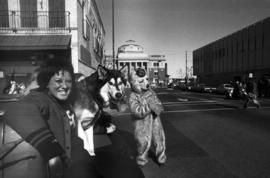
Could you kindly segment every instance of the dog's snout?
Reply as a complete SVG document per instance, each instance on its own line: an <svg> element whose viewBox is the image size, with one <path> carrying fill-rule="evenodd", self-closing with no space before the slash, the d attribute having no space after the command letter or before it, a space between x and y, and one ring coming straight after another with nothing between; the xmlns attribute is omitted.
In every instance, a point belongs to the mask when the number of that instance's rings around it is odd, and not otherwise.
<svg viewBox="0 0 270 178"><path fill-rule="evenodd" d="M118 99L122 97L122 94L118 92L118 94L117 92L115 96L117 97L115 98L119 98Z"/></svg>
<svg viewBox="0 0 270 178"><path fill-rule="evenodd" d="M148 84L147 83L146 88L149 88L151 86Z"/></svg>

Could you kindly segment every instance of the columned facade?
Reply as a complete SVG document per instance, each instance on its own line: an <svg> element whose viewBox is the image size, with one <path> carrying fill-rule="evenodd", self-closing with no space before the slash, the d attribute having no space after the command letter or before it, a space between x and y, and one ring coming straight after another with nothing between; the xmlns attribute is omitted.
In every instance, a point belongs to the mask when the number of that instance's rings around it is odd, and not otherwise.
<svg viewBox="0 0 270 178"><path fill-rule="evenodd" d="M119 47L117 53L117 61L116 66L117 64L118 68L121 68L125 66L127 67L128 73L137 68L144 68L148 73L149 58L148 54L145 53L143 47L137 44L136 43L136 42L132 40L128 40L125 44Z"/></svg>
<svg viewBox="0 0 270 178"><path fill-rule="evenodd" d="M149 77L149 81L152 85L157 86L166 86L168 82L167 81L167 65L165 57L165 55L149 55L145 53L143 47L140 45L136 44L136 42L132 40L128 40L122 45L118 48L117 53L115 68L121 69L126 75L126 78L134 69L138 68L142 68L146 70L147 74ZM106 56L106 60L105 65L109 68L113 68L113 63L112 56Z"/></svg>

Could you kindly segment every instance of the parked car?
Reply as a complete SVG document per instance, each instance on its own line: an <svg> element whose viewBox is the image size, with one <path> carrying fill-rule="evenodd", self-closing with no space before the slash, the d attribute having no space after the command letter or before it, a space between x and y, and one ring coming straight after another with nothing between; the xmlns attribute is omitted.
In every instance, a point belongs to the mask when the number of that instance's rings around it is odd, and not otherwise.
<svg viewBox="0 0 270 178"><path fill-rule="evenodd" d="M230 90L233 90L234 89L232 85L230 84L221 84L217 87L216 92L220 94L224 94L228 92L228 93L232 91Z"/></svg>
<svg viewBox="0 0 270 178"><path fill-rule="evenodd" d="M210 86L206 84L202 83L199 84L199 83L192 85L190 90L192 91L199 92L205 92L212 93L213 90L214 92L216 88Z"/></svg>
<svg viewBox="0 0 270 178"><path fill-rule="evenodd" d="M190 89L191 91L200 92L202 92L202 85L198 83L196 83L192 85L191 84Z"/></svg>
<svg viewBox="0 0 270 178"><path fill-rule="evenodd" d="M210 86L206 84L200 84L201 90L201 92L204 92L211 93L217 90L216 89L216 88Z"/></svg>
<svg viewBox="0 0 270 178"><path fill-rule="evenodd" d="M194 91L194 87L195 89L197 85L197 83L187 83L186 86L186 90L193 91Z"/></svg>
<svg viewBox="0 0 270 178"><path fill-rule="evenodd" d="M186 90L186 86L185 83L180 82L173 88L175 89Z"/></svg>
<svg viewBox="0 0 270 178"><path fill-rule="evenodd" d="M172 82L170 83L169 83L167 87L169 88L173 88L177 85L176 84Z"/></svg>

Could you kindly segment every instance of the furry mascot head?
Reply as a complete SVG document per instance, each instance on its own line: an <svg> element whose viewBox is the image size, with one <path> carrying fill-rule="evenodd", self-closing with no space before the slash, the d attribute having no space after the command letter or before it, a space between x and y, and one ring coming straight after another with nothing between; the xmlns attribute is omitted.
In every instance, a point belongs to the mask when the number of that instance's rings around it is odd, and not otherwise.
<svg viewBox="0 0 270 178"><path fill-rule="evenodd" d="M130 83L132 90L138 93L142 93L147 91L149 90L149 86L148 77L145 70L141 68L139 68L135 70L131 73L130 78Z"/></svg>

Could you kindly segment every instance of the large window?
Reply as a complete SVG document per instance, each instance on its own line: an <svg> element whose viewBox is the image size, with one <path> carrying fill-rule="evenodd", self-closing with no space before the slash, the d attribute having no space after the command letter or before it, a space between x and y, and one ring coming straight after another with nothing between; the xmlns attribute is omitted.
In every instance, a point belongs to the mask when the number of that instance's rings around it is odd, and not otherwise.
<svg viewBox="0 0 270 178"><path fill-rule="evenodd" d="M82 33L84 38L89 41L90 39L90 22L88 18L86 12L87 14L87 7L88 5L83 2L82 5Z"/></svg>
<svg viewBox="0 0 270 178"><path fill-rule="evenodd" d="M0 0L0 27L9 27L9 23L8 10L8 3L7 1L9 0Z"/></svg>
<svg viewBox="0 0 270 178"><path fill-rule="evenodd" d="M21 27L37 27L37 0L20 0L20 4L21 22Z"/></svg>
<svg viewBox="0 0 270 178"><path fill-rule="evenodd" d="M49 0L49 27L65 27L65 0Z"/></svg>

